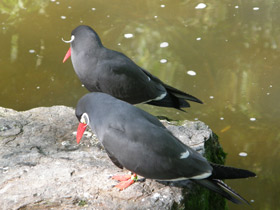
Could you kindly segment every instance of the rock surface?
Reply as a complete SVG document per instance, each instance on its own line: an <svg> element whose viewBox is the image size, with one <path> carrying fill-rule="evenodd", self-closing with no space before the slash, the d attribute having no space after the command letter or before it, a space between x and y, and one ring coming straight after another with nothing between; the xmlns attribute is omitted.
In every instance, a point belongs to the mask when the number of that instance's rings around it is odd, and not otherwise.
<svg viewBox="0 0 280 210"><path fill-rule="evenodd" d="M0 197L1 209L82 209L118 209L170 209L174 207L183 207L187 194L182 186L187 186L188 182L179 184L173 183L162 183L152 180L137 182L127 189L121 192L111 186L118 183L110 178L113 174L126 173L113 165L95 136L87 132L81 144L77 145L75 138L75 133L78 123L72 108L62 106L46 107L37 108L22 112L18 112L10 109L0 108ZM210 138L212 131L203 123L198 121L192 122L186 121L180 126L176 126L169 122L162 121L175 136L185 143L203 153L205 140Z"/></svg>

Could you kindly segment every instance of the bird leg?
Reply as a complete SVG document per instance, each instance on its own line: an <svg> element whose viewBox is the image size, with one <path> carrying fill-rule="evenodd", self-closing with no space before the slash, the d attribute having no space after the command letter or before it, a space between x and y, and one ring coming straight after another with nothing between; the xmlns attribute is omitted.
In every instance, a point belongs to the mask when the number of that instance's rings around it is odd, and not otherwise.
<svg viewBox="0 0 280 210"><path fill-rule="evenodd" d="M121 182L114 187L116 187L121 190L123 190L130 186L131 185L135 182L137 181L137 174L133 173L135 174L129 175L116 175L112 177L112 179L120 181Z"/></svg>

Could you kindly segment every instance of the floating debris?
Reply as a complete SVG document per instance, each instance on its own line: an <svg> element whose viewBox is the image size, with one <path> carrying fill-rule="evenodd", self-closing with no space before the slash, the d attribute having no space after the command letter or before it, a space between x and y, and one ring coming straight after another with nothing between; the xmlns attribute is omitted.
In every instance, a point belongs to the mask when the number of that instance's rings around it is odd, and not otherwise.
<svg viewBox="0 0 280 210"><path fill-rule="evenodd" d="M32 54L36 52L35 51L34 49L30 49L29 52L30 53Z"/></svg>
<svg viewBox="0 0 280 210"><path fill-rule="evenodd" d="M201 40L201 37L197 37L196 40L199 41Z"/></svg>
<svg viewBox="0 0 280 210"><path fill-rule="evenodd" d="M167 42L162 42L160 45L161 48L164 48L169 46L169 43Z"/></svg>
<svg viewBox="0 0 280 210"><path fill-rule="evenodd" d="M240 151L239 156L243 157L247 157L245 156L249 155L245 152L241 152Z"/></svg>
<svg viewBox="0 0 280 210"><path fill-rule="evenodd" d="M162 8L164 8L166 6L162 4L162 5L159 6Z"/></svg>
<svg viewBox="0 0 280 210"><path fill-rule="evenodd" d="M167 61L167 59L162 59L161 58L160 63L166 63Z"/></svg>
<svg viewBox="0 0 280 210"><path fill-rule="evenodd" d="M250 117L250 121L256 121L256 118L252 117L251 119Z"/></svg>
<svg viewBox="0 0 280 210"><path fill-rule="evenodd" d="M214 99L214 96L209 96L210 99Z"/></svg>
<svg viewBox="0 0 280 210"><path fill-rule="evenodd" d="M257 7L254 7L253 10L255 11L257 11L261 8Z"/></svg>
<svg viewBox="0 0 280 210"><path fill-rule="evenodd" d="M200 3L194 8L197 9L202 9L206 8L207 5L204 3Z"/></svg>
<svg viewBox="0 0 280 210"><path fill-rule="evenodd" d="M128 38L132 38L134 35L132 33L128 33L123 35L125 36L123 37Z"/></svg>
<svg viewBox="0 0 280 210"><path fill-rule="evenodd" d="M66 16L61 16L61 19L64 19L62 20L66 19Z"/></svg>
<svg viewBox="0 0 280 210"><path fill-rule="evenodd" d="M187 74L191 76L195 76L196 74L196 72L192 70L188 70L190 71L187 71Z"/></svg>

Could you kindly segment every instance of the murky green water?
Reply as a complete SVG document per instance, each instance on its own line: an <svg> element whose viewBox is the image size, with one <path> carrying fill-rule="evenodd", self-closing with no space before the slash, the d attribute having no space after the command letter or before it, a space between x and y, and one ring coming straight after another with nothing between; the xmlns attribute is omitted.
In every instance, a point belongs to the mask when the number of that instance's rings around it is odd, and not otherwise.
<svg viewBox="0 0 280 210"><path fill-rule="evenodd" d="M193 104L186 114L175 110L141 105L146 110L157 115L165 115L174 119L198 119L205 122L220 136L220 140L228 155L227 164L252 170L258 174L258 178L247 180L238 180L226 182L238 192L252 202L253 209L277 209L280 205L279 197L280 193L280 151L280 134L279 130L280 118L279 80L280 76L280 23L279 0L254 1L209 1L199 5L200 1L178 0L146 1L124 1L116 0L108 1L40 0L36 1L26 0L0 0L0 76L0 106L21 110L42 106L50 106L60 104L74 107L78 99L87 92L81 85L74 72L70 60L62 65L62 60L69 46L61 41L62 37L69 40L71 31L79 24L87 24L94 28L99 34L105 46L125 53L136 62L169 84L196 96L205 102L204 105ZM240 206L229 204L230 209L240 209ZM168 42L168 47L159 47L162 42ZM133 34L133 38L125 38L125 34ZM195 72L195 77L188 74L189 70ZM240 156L241 151L248 156Z"/></svg>

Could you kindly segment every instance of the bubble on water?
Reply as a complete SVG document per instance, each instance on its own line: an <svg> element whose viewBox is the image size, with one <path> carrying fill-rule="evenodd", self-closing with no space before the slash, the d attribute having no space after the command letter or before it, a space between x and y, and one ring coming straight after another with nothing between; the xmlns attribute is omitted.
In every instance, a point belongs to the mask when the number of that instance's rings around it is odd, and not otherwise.
<svg viewBox="0 0 280 210"><path fill-rule="evenodd" d="M36 52L35 51L34 49L30 49L29 52L30 53L32 54Z"/></svg>
<svg viewBox="0 0 280 210"><path fill-rule="evenodd" d="M51 2L55 2L57 0L50 0Z"/></svg>
<svg viewBox="0 0 280 210"><path fill-rule="evenodd" d="M272 88L272 85L268 86L271 88Z"/></svg>
<svg viewBox="0 0 280 210"><path fill-rule="evenodd" d="M64 20L65 18L66 20L66 16L61 16L60 18Z"/></svg>
<svg viewBox="0 0 280 210"><path fill-rule="evenodd" d="M197 37L196 40L199 41L201 40L201 37Z"/></svg>
<svg viewBox="0 0 280 210"><path fill-rule="evenodd" d="M68 9L71 9L73 7L69 6L68 5Z"/></svg>
<svg viewBox="0 0 280 210"><path fill-rule="evenodd" d="M122 44L120 43L116 44L119 46Z"/></svg>
<svg viewBox="0 0 280 210"><path fill-rule="evenodd" d="M167 42L162 42L161 44L160 42L160 47L163 48L170 46L169 45L169 43Z"/></svg>
<svg viewBox="0 0 280 210"><path fill-rule="evenodd" d="M220 120L224 120L224 117L220 117Z"/></svg>
<svg viewBox="0 0 280 210"><path fill-rule="evenodd" d="M40 86L37 86L36 89L40 89Z"/></svg>
<svg viewBox="0 0 280 210"><path fill-rule="evenodd" d="M239 156L243 157L247 157L245 156L249 155L245 152L241 152L240 151Z"/></svg>
<svg viewBox="0 0 280 210"><path fill-rule="evenodd" d="M267 91L266 95L270 95L269 91L268 93Z"/></svg>
<svg viewBox="0 0 280 210"><path fill-rule="evenodd" d="M97 9L95 8L91 8L92 11L95 11Z"/></svg>
<svg viewBox="0 0 280 210"><path fill-rule="evenodd" d="M162 5L159 6L162 8L164 8L166 6L162 4Z"/></svg>
<svg viewBox="0 0 280 210"><path fill-rule="evenodd" d="M214 96L209 96L210 99L214 99Z"/></svg>
<svg viewBox="0 0 280 210"><path fill-rule="evenodd" d="M254 7L253 10L255 11L257 11L261 8L257 7Z"/></svg>
<svg viewBox="0 0 280 210"><path fill-rule="evenodd" d="M253 199L249 201L252 203L255 202Z"/></svg>
<svg viewBox="0 0 280 210"><path fill-rule="evenodd" d="M206 8L207 5L204 3L200 3L194 8L197 9L202 9Z"/></svg>
<svg viewBox="0 0 280 210"><path fill-rule="evenodd" d="M154 18L155 18L159 17L155 15Z"/></svg>
<svg viewBox="0 0 280 210"><path fill-rule="evenodd" d="M251 119L250 117L250 121L256 121L256 118L252 117Z"/></svg>
<svg viewBox="0 0 280 210"><path fill-rule="evenodd" d="M123 35L125 36L123 37L128 38L132 38L134 35L132 33L128 33Z"/></svg>
<svg viewBox="0 0 280 210"><path fill-rule="evenodd" d="M160 63L166 63L167 61L167 59L162 59L161 58Z"/></svg>
<svg viewBox="0 0 280 210"><path fill-rule="evenodd" d="M61 2L56 2L57 5L61 4L59 3Z"/></svg>
<svg viewBox="0 0 280 210"><path fill-rule="evenodd" d="M238 6L237 4L235 7L236 9L240 7Z"/></svg>
<svg viewBox="0 0 280 210"><path fill-rule="evenodd" d="M187 73L187 74L191 76L195 76L196 74L196 72L192 70L188 70Z"/></svg>

